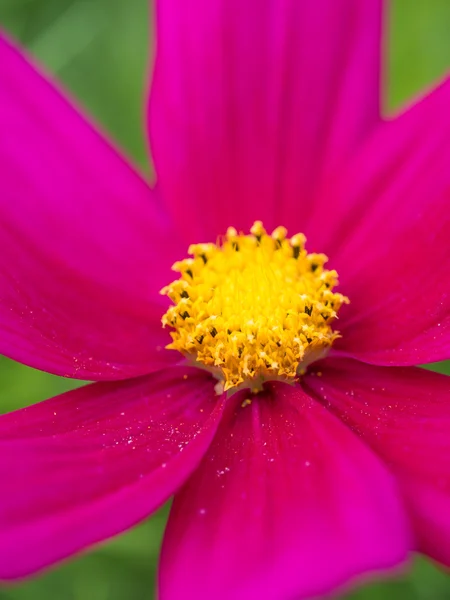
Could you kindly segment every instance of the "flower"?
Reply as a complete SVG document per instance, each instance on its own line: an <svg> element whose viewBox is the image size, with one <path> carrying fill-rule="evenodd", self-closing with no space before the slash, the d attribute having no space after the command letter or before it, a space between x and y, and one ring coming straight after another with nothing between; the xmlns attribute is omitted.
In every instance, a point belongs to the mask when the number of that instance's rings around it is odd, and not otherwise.
<svg viewBox="0 0 450 600"><path fill-rule="evenodd" d="M0 39L0 352L21 362L62 376L98 381L44 402L0 417L0 579L25 577L141 521L174 493L175 496L162 549L159 583L161 600L183 598L287 599L317 596L363 574L399 565L413 550L450 565L450 379L413 366L450 357L450 294L448 276L450 83L447 81L394 119L381 118L379 108L381 2L378 0L269 0L261 5L237 0L162 0L158 5L158 50L149 107L149 129L159 185L153 190L6 38ZM261 362L251 355L246 367L234 359L240 347L251 353L253 338L238 336L242 307L250 310L247 264L267 274L268 256L258 258L259 245L267 245L275 263L276 296L292 298L298 276L309 277L303 299L287 317L308 327L310 323L316 338L285 339L290 326L284 325ZM340 291L351 299L339 312L339 340L332 324L319 319L326 304L313 261L296 272L296 254L308 261L302 235L288 239L280 226L269 237L255 222L253 234L245 234L257 218L270 229L282 224L308 238L308 252L326 252L340 278ZM236 301L219 330L208 329L205 344L189 337L201 325L201 308L208 319L215 317L200 287L213 279L230 295L228 275L233 272L242 303ZM238 272L239 257L214 272L202 270L202 252L193 249L192 263L185 263L186 246L204 243L220 264L228 244L245 244L248 262ZM289 348L293 355L280 379L272 348ZM255 299L256 313L265 294L274 294L271 279ZM170 266L178 259L179 281L171 284ZM182 296L184 281L202 302ZM182 298L191 302L192 314L178 309ZM171 340L191 362L165 347ZM264 308L263 333L272 315ZM320 348L310 346L322 331ZM216 334L224 344L237 345L217 348ZM174 302L171 312L163 287Z"/></svg>

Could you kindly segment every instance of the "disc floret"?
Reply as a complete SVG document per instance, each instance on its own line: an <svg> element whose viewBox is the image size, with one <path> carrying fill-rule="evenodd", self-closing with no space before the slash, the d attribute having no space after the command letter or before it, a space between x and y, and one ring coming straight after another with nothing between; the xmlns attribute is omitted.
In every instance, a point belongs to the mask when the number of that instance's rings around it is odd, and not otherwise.
<svg viewBox="0 0 450 600"><path fill-rule="evenodd" d="M174 302L162 318L163 325L172 327L172 342L167 348L177 350L198 365L209 369L222 381L224 390L246 386L258 392L264 381L277 379L293 382L307 364L326 354L333 342L340 335L330 327L342 304L348 302L347 297L332 291L338 282L336 271L323 268L328 258L323 254L307 253L304 234L297 234L288 239L286 227L277 227L269 236L260 221L256 221L247 236L230 227L220 242L190 245L188 253L192 256L172 265L173 270L180 274L179 278L161 290Z"/></svg>

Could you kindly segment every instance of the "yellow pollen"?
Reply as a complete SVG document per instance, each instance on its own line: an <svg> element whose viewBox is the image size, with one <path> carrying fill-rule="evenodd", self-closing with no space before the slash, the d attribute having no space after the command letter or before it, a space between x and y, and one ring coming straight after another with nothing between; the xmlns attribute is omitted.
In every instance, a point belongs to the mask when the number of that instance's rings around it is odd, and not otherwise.
<svg viewBox="0 0 450 600"><path fill-rule="evenodd" d="M172 269L180 274L179 278L160 291L174 302L163 317L162 323L172 328L172 342L167 348L177 350L198 366L211 370L219 380L217 391L248 386L253 393L260 391L265 380L295 381L310 363L325 355L339 334L330 327L341 305L349 302L346 297L332 291L337 282L337 271L324 269L327 258L324 254L306 253L304 234L297 234L288 239L286 227L277 227L269 236L260 221L256 221L247 236L230 227L218 244L209 243L190 245L188 252L192 256L174 264Z"/></svg>

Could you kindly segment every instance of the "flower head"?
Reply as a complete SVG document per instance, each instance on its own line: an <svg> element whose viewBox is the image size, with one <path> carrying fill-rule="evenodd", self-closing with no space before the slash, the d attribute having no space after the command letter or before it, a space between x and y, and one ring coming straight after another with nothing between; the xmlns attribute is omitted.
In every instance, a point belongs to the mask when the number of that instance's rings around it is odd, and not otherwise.
<svg viewBox="0 0 450 600"><path fill-rule="evenodd" d="M149 133L159 184L154 190L6 38L0 39L0 170L3 190L0 200L0 352L23 363L64 376L97 382L0 418L0 579L25 577L137 523L175 494L162 550L159 581L161 600L184 598L288 599L324 595L355 577L400 565L414 549L450 565L450 384L448 378L413 366L450 357L450 295L448 276L449 115L450 86L448 81L394 119L382 119L379 108L381 0L272 0L259 4L234 0L161 0L157 6L158 48L149 107Z"/></svg>

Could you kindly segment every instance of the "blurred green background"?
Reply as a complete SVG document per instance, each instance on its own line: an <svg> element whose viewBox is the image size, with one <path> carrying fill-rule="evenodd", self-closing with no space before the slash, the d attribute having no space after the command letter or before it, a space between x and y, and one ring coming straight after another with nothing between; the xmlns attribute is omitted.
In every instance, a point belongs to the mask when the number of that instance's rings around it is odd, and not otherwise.
<svg viewBox="0 0 450 600"><path fill-rule="evenodd" d="M146 0L0 0L0 23L64 83L77 99L144 170L150 172L144 133L144 100L149 81L148 66L151 60L152 18ZM154 599L155 576L159 547L167 513L164 508L161 512L136 529L32 581L0 590L0 600L38 600L42 599L75 600L148 600ZM387 18L386 71L387 90L386 109L392 112L444 74L450 65L450 0L392 0ZM450 600L450 576L423 559L417 559L413 569L390 580L366 586L347 596L347 600ZM0 413L38 401L76 386L77 382L72 382L35 371L0 357ZM448 365L440 364L435 369L450 373Z"/></svg>

